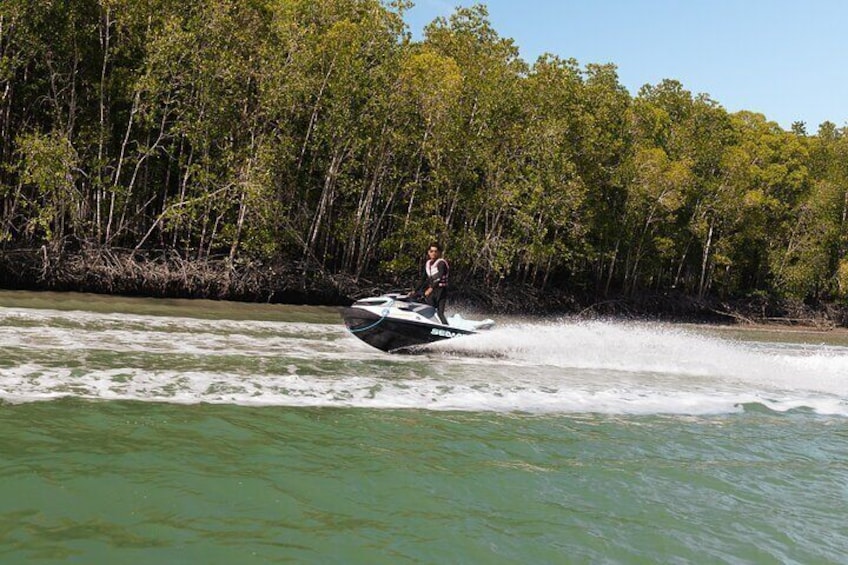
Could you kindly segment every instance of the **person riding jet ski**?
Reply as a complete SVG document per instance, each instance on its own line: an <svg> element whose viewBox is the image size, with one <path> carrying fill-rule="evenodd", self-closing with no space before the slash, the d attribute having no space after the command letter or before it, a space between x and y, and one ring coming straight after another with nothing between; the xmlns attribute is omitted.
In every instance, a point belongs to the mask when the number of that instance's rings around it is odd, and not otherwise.
<svg viewBox="0 0 848 565"><path fill-rule="evenodd" d="M391 293L358 299L351 306L339 308L347 328L354 336L375 348L388 352L406 351L442 340L471 335L493 328L495 323L492 319L476 320L466 319L457 313L447 320L444 311L448 287L449 265L441 255L443 249L437 242L428 247L428 259L424 265L423 278L417 289L407 294Z"/></svg>
<svg viewBox="0 0 848 565"><path fill-rule="evenodd" d="M439 319L443 324L448 325L444 312L448 289L449 264L442 256L442 248L439 243L434 242L429 245L427 252L428 258L424 265L423 274L421 281L416 289L408 295L422 297L425 303L436 308Z"/></svg>

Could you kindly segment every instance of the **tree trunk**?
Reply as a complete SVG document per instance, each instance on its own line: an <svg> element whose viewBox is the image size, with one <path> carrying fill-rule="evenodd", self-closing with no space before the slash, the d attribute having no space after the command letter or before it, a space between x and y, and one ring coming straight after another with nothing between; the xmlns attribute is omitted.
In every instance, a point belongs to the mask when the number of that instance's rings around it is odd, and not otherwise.
<svg viewBox="0 0 848 565"><path fill-rule="evenodd" d="M712 241L714 230L714 222L711 220L707 237L704 247L701 266L701 274L699 283L698 298L703 299L705 293L707 281L707 267L711 250Z"/></svg>
<svg viewBox="0 0 848 565"><path fill-rule="evenodd" d="M112 237L112 226L114 218L116 194L119 183L127 147L129 143L133 123L136 112L137 113L140 101L140 90L135 93L127 124L125 135L122 143L117 165L112 185L112 189L110 197L109 215L107 223L105 238L105 242L108 247Z"/></svg>
<svg viewBox="0 0 848 565"><path fill-rule="evenodd" d="M98 145L95 202L95 221L98 243L102 242L101 205L104 195L104 155L107 131L107 114L106 87L105 87L111 40L111 8L107 7L101 18L99 27L101 48L103 53L100 76L99 95L99 122Z"/></svg>
<svg viewBox="0 0 848 565"><path fill-rule="evenodd" d="M229 255L230 262L232 263L236 255L239 244L247 209L246 202L246 190L242 189L239 205L239 210L236 229L236 233L233 239L230 250Z"/></svg>
<svg viewBox="0 0 848 565"><path fill-rule="evenodd" d="M609 292L615 269L615 266L619 251L620 239L617 239L613 253L610 263L609 270L604 290L604 297L608 296Z"/></svg>
<svg viewBox="0 0 848 565"><path fill-rule="evenodd" d="M334 198L335 185L346 148L338 147L334 153L331 159L330 165L325 176L325 180L318 206L310 228L304 251L304 258L310 255L315 256L315 247L324 217Z"/></svg>

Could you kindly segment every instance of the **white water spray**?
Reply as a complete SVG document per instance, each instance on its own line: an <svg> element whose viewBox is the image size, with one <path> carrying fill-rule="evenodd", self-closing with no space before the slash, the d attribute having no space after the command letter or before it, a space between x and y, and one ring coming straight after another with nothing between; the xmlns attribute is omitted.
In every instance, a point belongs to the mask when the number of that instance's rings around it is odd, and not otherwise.
<svg viewBox="0 0 848 565"><path fill-rule="evenodd" d="M293 406L346 406L478 411L483 410L549 413L668 414L708 414L737 412L754 403L776 411L807 409L823 414L848 416L848 347L731 341L694 330L665 325L589 322L567 322L506 325L492 331L435 344L418 355L387 355L367 346L345 332L340 324L324 324L212 320L42 310L0 309L0 348L6 352L0 371L0 398L12 402L27 402L69 396L100 400L136 400L190 403L201 402Z"/></svg>
<svg viewBox="0 0 848 565"><path fill-rule="evenodd" d="M443 341L438 349L468 354L499 357L526 364L548 366L554 368L666 375L681 381L699 377L717 383L763 386L842 394L848 390L848 347L774 345L765 348L759 343L748 343L725 339L668 325L600 322L576 322L509 326L464 340Z"/></svg>

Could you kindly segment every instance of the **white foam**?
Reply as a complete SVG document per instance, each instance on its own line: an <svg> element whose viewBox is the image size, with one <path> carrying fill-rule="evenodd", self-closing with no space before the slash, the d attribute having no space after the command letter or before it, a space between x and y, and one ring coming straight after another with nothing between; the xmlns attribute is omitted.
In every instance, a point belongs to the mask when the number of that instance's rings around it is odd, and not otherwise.
<svg viewBox="0 0 848 565"><path fill-rule="evenodd" d="M73 378L70 370L60 370L26 364L11 371L4 369L0 397L9 402L29 402L70 396L98 400L141 400L191 404L203 402L245 405L322 406L378 408L545 413L671 414L703 415L738 412L747 404L759 404L779 412L805 407L821 414L848 416L848 403L843 399L809 396L774 397L760 393L739 391L657 390L646 387L581 388L540 386L536 384L452 382L427 378L323 377L312 375L287 374L254 376L236 379L230 374L207 372L144 371L129 369L91 371Z"/></svg>
<svg viewBox="0 0 848 565"><path fill-rule="evenodd" d="M630 373L646 373L662 375L708 378L714 382L752 384L777 388L801 389L843 395L848 384L848 347L793 345L783 345L775 351L763 351L759 345L723 339L664 325L589 322L518 325L502 328L466 339L446 341L436 346L446 351L500 357L529 364L572 369L600 370Z"/></svg>
<svg viewBox="0 0 848 565"><path fill-rule="evenodd" d="M346 333L341 324L229 321L32 310L0 310L0 347L7 351L6 366L0 367L0 399L10 402L31 402L71 396L85 399L298 406L343 406L439 410L638 414L709 414L738 412L746 405L759 404L777 412L806 408L822 414L848 416L848 347L735 342L669 326L647 324L573 323L518 324L439 343L422 355L400 356L380 353ZM112 366L97 369L86 359L102 351L128 353L110 357Z"/></svg>

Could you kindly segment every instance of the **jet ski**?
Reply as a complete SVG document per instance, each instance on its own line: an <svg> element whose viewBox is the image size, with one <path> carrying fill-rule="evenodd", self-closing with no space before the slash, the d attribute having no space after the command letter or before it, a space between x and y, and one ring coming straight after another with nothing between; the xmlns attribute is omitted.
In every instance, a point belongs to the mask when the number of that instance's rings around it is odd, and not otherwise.
<svg viewBox="0 0 848 565"><path fill-rule="evenodd" d="M448 324L444 324L440 321L435 308L406 295L392 293L379 296L364 298L355 302L349 307L340 307L340 312L348 330L355 336L371 346L386 352L393 352L452 338L475 334L482 330L491 329L494 325L494 321L490 319L479 321L467 320L457 313L448 318Z"/></svg>

